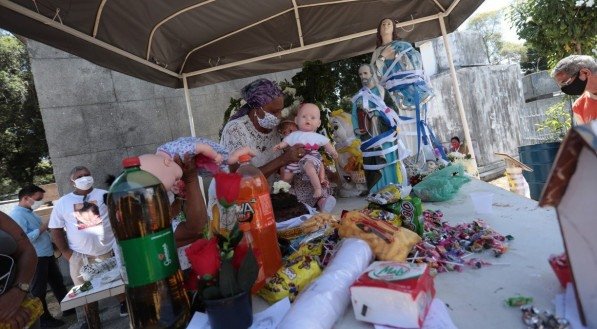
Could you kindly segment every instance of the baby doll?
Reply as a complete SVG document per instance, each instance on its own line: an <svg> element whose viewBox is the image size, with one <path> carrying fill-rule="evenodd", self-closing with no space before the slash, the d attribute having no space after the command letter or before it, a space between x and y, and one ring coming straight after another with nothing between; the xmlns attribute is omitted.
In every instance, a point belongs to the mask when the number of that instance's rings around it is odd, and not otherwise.
<svg viewBox="0 0 597 329"><path fill-rule="evenodd" d="M139 156L141 163L141 169L148 171L158 178L164 185L167 191L171 191L175 194L179 194L179 183L183 173L181 167L173 160L177 154L182 160L187 153L195 156L195 162L198 167L205 167L211 171L217 171L219 166L224 162L231 164L238 162L238 157L243 154L254 154L252 150L248 147L244 147L230 153L221 145L208 139L197 137L182 137L175 140L159 146L155 154L146 154Z"/></svg>
<svg viewBox="0 0 597 329"><path fill-rule="evenodd" d="M293 163L286 166L282 178L287 182L291 181L295 173L299 172L302 170L306 173L314 190L314 198L320 198L323 194L322 186L326 186L328 183L325 177L325 172L321 157L318 150L322 145L325 148L326 152L337 160L338 154L330 142L329 138L316 132L321 124L319 108L315 104L305 103L298 110L295 122L299 130L292 132L285 137L282 142L276 145L273 149L278 150L297 144L303 144L308 153L297 163Z"/></svg>

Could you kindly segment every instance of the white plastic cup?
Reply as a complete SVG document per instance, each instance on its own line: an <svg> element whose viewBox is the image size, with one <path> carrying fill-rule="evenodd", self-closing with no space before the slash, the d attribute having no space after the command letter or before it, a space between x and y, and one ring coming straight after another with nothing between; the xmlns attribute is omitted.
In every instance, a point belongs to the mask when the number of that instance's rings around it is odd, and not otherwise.
<svg viewBox="0 0 597 329"><path fill-rule="evenodd" d="M470 194L476 213L481 214L492 214L493 192L471 192Z"/></svg>

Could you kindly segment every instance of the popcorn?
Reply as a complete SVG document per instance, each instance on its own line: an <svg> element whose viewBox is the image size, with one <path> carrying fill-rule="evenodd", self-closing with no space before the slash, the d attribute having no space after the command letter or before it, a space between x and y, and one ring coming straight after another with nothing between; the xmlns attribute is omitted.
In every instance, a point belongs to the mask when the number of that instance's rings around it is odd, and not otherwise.
<svg viewBox="0 0 597 329"><path fill-rule="evenodd" d="M281 191L287 193L288 193L291 186L290 184L284 181L280 180L281 181L276 181L273 185L273 194L277 194Z"/></svg>

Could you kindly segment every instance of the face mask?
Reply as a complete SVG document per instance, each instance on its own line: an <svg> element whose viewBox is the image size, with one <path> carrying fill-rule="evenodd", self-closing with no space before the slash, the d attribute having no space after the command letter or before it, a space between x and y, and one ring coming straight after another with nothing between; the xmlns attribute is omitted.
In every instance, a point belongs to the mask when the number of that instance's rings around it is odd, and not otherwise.
<svg viewBox="0 0 597 329"><path fill-rule="evenodd" d="M260 119L258 115L257 117L257 121L260 126L265 129L272 129L276 128L279 124L281 119L272 114L262 109L264 113L264 117Z"/></svg>
<svg viewBox="0 0 597 329"><path fill-rule="evenodd" d="M74 180L75 187L77 188L77 189L85 191L90 189L93 186L94 180L92 176L84 176Z"/></svg>
<svg viewBox="0 0 597 329"><path fill-rule="evenodd" d="M43 205L44 202L41 200L37 201L34 201L33 205L32 203L31 209L34 210L38 208L42 205Z"/></svg>
<svg viewBox="0 0 597 329"><path fill-rule="evenodd" d="M569 84L565 86L561 87L561 91L566 94L571 95L582 95L584 91L588 81L588 79L584 80L584 81L579 78L579 76L575 76L577 77Z"/></svg>

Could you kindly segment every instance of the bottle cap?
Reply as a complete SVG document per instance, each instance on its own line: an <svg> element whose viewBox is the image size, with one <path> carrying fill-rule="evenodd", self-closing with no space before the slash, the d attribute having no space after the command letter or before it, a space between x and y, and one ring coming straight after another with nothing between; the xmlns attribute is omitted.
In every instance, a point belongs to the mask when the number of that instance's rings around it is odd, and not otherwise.
<svg viewBox="0 0 597 329"><path fill-rule="evenodd" d="M244 154L240 156L239 157L239 162L249 162L252 158L253 157L249 154Z"/></svg>
<svg viewBox="0 0 597 329"><path fill-rule="evenodd" d="M122 160L122 164L124 168L128 168L133 167L140 166L140 161L139 157L135 156L133 157L128 157Z"/></svg>

